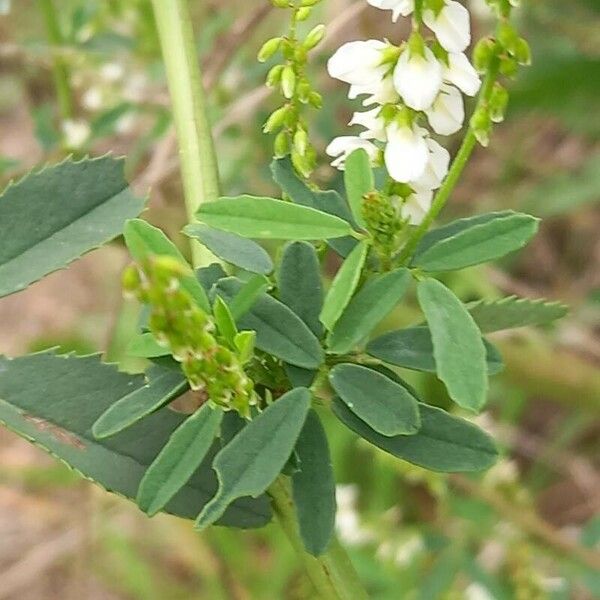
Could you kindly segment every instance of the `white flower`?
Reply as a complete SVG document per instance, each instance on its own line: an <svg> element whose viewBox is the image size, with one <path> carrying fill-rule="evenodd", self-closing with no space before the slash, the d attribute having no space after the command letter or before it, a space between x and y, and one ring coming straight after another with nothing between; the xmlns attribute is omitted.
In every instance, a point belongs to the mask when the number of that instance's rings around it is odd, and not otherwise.
<svg viewBox="0 0 600 600"><path fill-rule="evenodd" d="M420 224L431 207L433 196L433 191L429 190L419 190L404 199L400 199L400 214L402 218L407 220L409 224L416 225Z"/></svg>
<svg viewBox="0 0 600 600"><path fill-rule="evenodd" d="M464 53L450 53L448 56L448 64L444 69L443 77L445 81L454 85L467 95L474 96L478 91L481 85L481 81L479 76L467 57Z"/></svg>
<svg viewBox="0 0 600 600"><path fill-rule="evenodd" d="M450 161L450 154L446 149L433 139L427 137L425 141L428 152L428 156L424 170L421 176L412 182L411 185L414 189L423 190L431 190L439 188L448 172ZM426 132L422 128L420 132Z"/></svg>
<svg viewBox="0 0 600 600"><path fill-rule="evenodd" d="M336 168L343 170L347 156L357 149L361 148L365 150L373 162L377 156L379 151L372 142L357 136L342 136L334 139L326 148L326 153L336 159L330 164Z"/></svg>
<svg viewBox="0 0 600 600"><path fill-rule="evenodd" d="M87 122L80 120L66 120L62 122L62 130L66 146L71 149L80 149L87 141L92 133L89 125Z"/></svg>
<svg viewBox="0 0 600 600"><path fill-rule="evenodd" d="M401 54L393 74L395 87L407 106L416 110L425 110L429 108L438 94L442 83L442 67L429 48L424 48L424 55L414 52L407 48Z"/></svg>
<svg viewBox="0 0 600 600"><path fill-rule="evenodd" d="M402 183L408 183L419 179L424 174L429 158L429 149L424 136L424 129L403 125L393 122L387 128L386 132L388 140L384 156L387 169L393 179Z"/></svg>
<svg viewBox="0 0 600 600"><path fill-rule="evenodd" d="M438 40L442 47L449 52L455 53L464 51L471 41L470 26L470 18L468 10L458 2L451 0L447 0L446 4L437 15L430 9L423 12L423 20L428 27L435 33Z"/></svg>
<svg viewBox="0 0 600 600"><path fill-rule="evenodd" d="M366 85L351 85L348 94L349 99L355 99L361 95L369 95L362 103L365 107L375 104L381 105L390 103L395 104L398 102L400 97L394 86L393 79L391 76L386 76L372 84Z"/></svg>
<svg viewBox="0 0 600 600"><path fill-rule="evenodd" d="M327 66L330 76L353 85L366 86L375 84L382 79L386 69L382 64L382 51L388 46L384 42L376 40L349 42L340 47L329 60Z"/></svg>
<svg viewBox="0 0 600 600"><path fill-rule="evenodd" d="M457 132L463 125L465 115L463 98L458 88L443 84L440 93L429 110L425 111L430 125L435 132L441 135L450 135Z"/></svg>
<svg viewBox="0 0 600 600"><path fill-rule="evenodd" d="M395 23L400 16L407 16L413 12L414 8L414 0L367 0L370 5L385 10L392 10L392 18Z"/></svg>
<svg viewBox="0 0 600 600"><path fill-rule="evenodd" d="M359 135L361 138L370 139L375 139L384 142L386 141L385 122L383 118L379 116L381 109L378 107L371 110L363 112L355 112L349 124L350 126L355 125L361 125L367 129Z"/></svg>

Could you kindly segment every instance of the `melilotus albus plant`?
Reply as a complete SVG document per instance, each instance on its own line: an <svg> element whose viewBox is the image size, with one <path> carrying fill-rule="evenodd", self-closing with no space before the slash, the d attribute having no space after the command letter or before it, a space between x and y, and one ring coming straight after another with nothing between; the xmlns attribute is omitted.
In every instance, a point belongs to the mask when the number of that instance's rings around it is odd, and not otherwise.
<svg viewBox="0 0 600 600"><path fill-rule="evenodd" d="M147 359L147 371L130 376L97 356L62 355L53 350L0 361L0 421L109 491L133 500L150 516L162 511L193 520L198 531L213 525L256 529L276 517L298 553L319 597L355 600L368 597L335 535L335 483L322 416L327 413L369 443L400 459L440 473L482 471L495 463L499 451L488 434L455 412L477 414L485 407L489 377L502 369L502 357L484 335L504 329L548 322L563 315L562 305L516 298L464 303L437 277L502 257L521 248L537 233L537 218L510 211L482 214L431 228L447 203L477 143L488 145L494 124L503 120L509 94L502 81L530 62L528 46L510 22L515 0L486 0L497 16L497 31L472 45L468 9L455 0L369 0L369 4L413 24L407 40L347 42L328 59L328 74L349 85L349 98L360 98L366 110L355 113L350 123L361 131L332 140L326 151L344 174L345 194L319 188L310 180L320 157L313 143L311 116L324 101L308 77L308 57L325 35L325 26L305 26L319 0L271 0L278 9L289 12L289 31L264 43L258 59L275 61L266 83L280 92L282 101L263 126L274 142L273 176L282 198L252 196L222 197L187 0L153 0L180 150L182 177L193 260L191 266L161 230L138 218L146 201L134 196L123 177L121 160L110 157L66 161L34 172L8 187L0 198L0 296L14 293L122 234L133 261L123 274L123 291L140 302L139 332L129 346L130 355ZM404 380L398 368L435 373L459 409L449 412L433 406ZM381 331L406 298L415 296L422 313L413 326ZM341 264L329 285L325 286L324 258L335 254ZM169 404L186 393L196 408L190 415L174 411ZM462 143L453 160L442 140L462 131ZM282 245L269 254L256 240L275 240ZM477 97L467 118L463 96Z"/></svg>

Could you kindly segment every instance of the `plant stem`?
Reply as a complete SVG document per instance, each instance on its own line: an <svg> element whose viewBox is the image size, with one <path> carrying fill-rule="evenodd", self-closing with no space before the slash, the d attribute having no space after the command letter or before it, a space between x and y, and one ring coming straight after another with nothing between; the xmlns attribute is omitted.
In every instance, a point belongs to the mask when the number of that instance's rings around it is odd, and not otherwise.
<svg viewBox="0 0 600 600"><path fill-rule="evenodd" d="M187 5L187 0L152 0L172 100L175 125L180 149L181 167L187 213L190 222L194 221L194 215L201 204L219 197L219 178L211 131L206 115L205 104L199 64L197 59L191 18ZM337 540L333 540L330 549L318 559L305 552L298 530L293 502L284 478L279 478L270 489L274 510L287 536L300 557L309 576L322 598L329 600L362 600L367 598L349 558ZM204 266L213 259L212 255L198 245L193 247L193 262L196 267Z"/></svg>
<svg viewBox="0 0 600 600"><path fill-rule="evenodd" d="M174 120L178 141L186 209L189 223L195 221L195 214L202 203L213 201L219 197L219 177L215 151L207 114L199 62L197 55L191 17L186 0L152 0L172 102ZM197 242L192 241L193 266L200 267L216 260L212 254Z"/></svg>
<svg viewBox="0 0 600 600"><path fill-rule="evenodd" d="M430 209L421 223L414 231L400 253L398 259L399 264L406 264L411 257L420 241L444 207L452 194L466 166L477 143L473 127L469 126L467 133L455 158L443 184L436 194ZM499 61L494 58L483 83L476 110L489 102L493 88L498 76Z"/></svg>
<svg viewBox="0 0 600 600"><path fill-rule="evenodd" d="M268 488L274 511L279 522L302 561L307 574L319 595L324 600L366 600L368 597L347 554L335 536L326 552L319 557L315 557L306 552L298 530L295 510L288 483L282 475Z"/></svg>
<svg viewBox="0 0 600 600"><path fill-rule="evenodd" d="M60 56L54 55L52 63L52 68L60 114L62 120L67 120L73 118L74 112L74 107L70 84L70 77L68 68L64 60ZM52 0L39 0L39 6L44 18L49 43L55 53L64 43L64 39L61 30L56 11Z"/></svg>

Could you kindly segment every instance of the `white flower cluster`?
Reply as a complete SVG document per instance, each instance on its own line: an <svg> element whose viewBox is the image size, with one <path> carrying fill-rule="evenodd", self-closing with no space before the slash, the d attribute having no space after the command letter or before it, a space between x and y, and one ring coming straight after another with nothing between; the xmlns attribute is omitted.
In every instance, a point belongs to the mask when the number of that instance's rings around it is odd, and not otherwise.
<svg viewBox="0 0 600 600"><path fill-rule="evenodd" d="M335 158L332 165L343 170L346 157L356 149L363 148L376 164L380 158L382 144L384 162L391 177L406 189L401 200L402 216L414 224L419 223L430 207L434 189L439 188L448 171L450 159L448 151L431 137L429 131L421 125L426 119L433 132L440 135L451 135L462 127L465 115L462 93L474 97L481 84L480 78L464 52L471 41L469 11L455 0L422 0L419 10L413 17L413 34L400 47L378 40L347 42L328 61L328 70L331 76L350 85L348 96L353 99L364 95L363 106L370 110L355 113L349 124L365 127L361 135L337 137L328 147L326 153ZM415 13L415 0L368 0L369 4L381 9L392 11L393 20ZM420 34L421 25L427 26L436 36L428 41Z"/></svg>

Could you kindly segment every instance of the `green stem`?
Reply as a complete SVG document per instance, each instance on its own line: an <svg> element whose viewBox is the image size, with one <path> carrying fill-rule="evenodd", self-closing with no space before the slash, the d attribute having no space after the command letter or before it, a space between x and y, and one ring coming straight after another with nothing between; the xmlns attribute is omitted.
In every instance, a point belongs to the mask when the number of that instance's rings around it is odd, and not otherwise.
<svg viewBox="0 0 600 600"><path fill-rule="evenodd" d="M70 83L70 75L66 62L59 56L55 55L53 59L52 68L57 97L61 119L66 120L73 118L74 112L74 106ZM54 53L64 44L64 40L54 5L52 0L39 0L39 6L44 18L48 39Z"/></svg>
<svg viewBox="0 0 600 600"><path fill-rule="evenodd" d="M274 512L279 522L302 561L306 572L322 600L366 600L368 597L348 556L335 536L327 551L319 557L315 557L306 552L298 528L293 500L287 482L284 477L280 476L269 489L269 495L271 495Z"/></svg>
<svg viewBox="0 0 600 600"><path fill-rule="evenodd" d="M436 194L430 209L421 223L413 232L398 257L398 264L405 264L412 256L419 242L431 226L448 201L458 182L466 166L477 143L473 127L469 126L467 133L447 175L442 185ZM499 62L495 59L488 72L482 86L476 110L488 103L498 76Z"/></svg>
<svg viewBox="0 0 600 600"><path fill-rule="evenodd" d="M199 63L197 55L191 17L186 0L152 0L172 102L174 120L178 141L186 209L189 223L195 221L195 214L202 203L213 201L219 197L219 179L217 163L210 125L208 119ZM197 242L192 242L193 262L196 267L215 261L215 256Z"/></svg>
<svg viewBox="0 0 600 600"><path fill-rule="evenodd" d="M152 0L173 107L174 120L180 149L181 167L188 221L193 221L196 211L202 203L214 200L219 197L219 178L211 131L206 115L204 93L194 40L192 23L186 0ZM325 600L361 600L367 598L347 555L337 540L333 540L330 549L319 558L312 557L304 549L299 533L292 499L284 479L278 479L270 489L274 510L287 536L300 557L307 572L319 593ZM197 268L213 260L213 256L201 246L193 246L193 262Z"/></svg>

